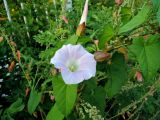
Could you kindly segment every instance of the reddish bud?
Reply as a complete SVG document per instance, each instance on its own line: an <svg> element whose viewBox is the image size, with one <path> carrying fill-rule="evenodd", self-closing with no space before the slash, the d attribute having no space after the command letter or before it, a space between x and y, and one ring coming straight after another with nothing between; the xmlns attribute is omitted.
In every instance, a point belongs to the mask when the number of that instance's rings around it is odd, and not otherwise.
<svg viewBox="0 0 160 120"><path fill-rule="evenodd" d="M12 72L15 66L15 61L12 61L9 67L8 66L8 71L11 72Z"/></svg>
<svg viewBox="0 0 160 120"><path fill-rule="evenodd" d="M52 94L50 97L51 102L52 101L56 100L55 99L55 98Z"/></svg>
<svg viewBox="0 0 160 120"><path fill-rule="evenodd" d="M136 78L138 82L142 82L143 80L142 73L140 71L136 71L135 78Z"/></svg>
<svg viewBox="0 0 160 120"><path fill-rule="evenodd" d="M68 24L68 20L66 16L63 16L61 17L63 21L67 24Z"/></svg>
<svg viewBox="0 0 160 120"><path fill-rule="evenodd" d="M118 6L122 4L123 2L123 0L115 0L115 2Z"/></svg>
<svg viewBox="0 0 160 120"><path fill-rule="evenodd" d="M20 62L21 55L19 50L18 49L16 55L19 62Z"/></svg>
<svg viewBox="0 0 160 120"><path fill-rule="evenodd" d="M30 91L31 90L27 87L25 91L25 96L28 96Z"/></svg>
<svg viewBox="0 0 160 120"><path fill-rule="evenodd" d="M16 47L17 46L15 42L11 40L9 41L11 42L9 42L11 46Z"/></svg>
<svg viewBox="0 0 160 120"><path fill-rule="evenodd" d="M149 35L144 35L143 37L146 41L149 37Z"/></svg>
<svg viewBox="0 0 160 120"><path fill-rule="evenodd" d="M94 43L97 47L99 43L99 40L94 40Z"/></svg>
<svg viewBox="0 0 160 120"><path fill-rule="evenodd" d="M5 18L0 17L0 21L3 21L7 19Z"/></svg>
<svg viewBox="0 0 160 120"><path fill-rule="evenodd" d="M110 54L109 53L101 52L103 51L98 51L94 53L94 57L96 61L101 62L109 58L110 58Z"/></svg>
<svg viewBox="0 0 160 120"><path fill-rule="evenodd" d="M0 37L0 42L4 41L3 40L3 37Z"/></svg>

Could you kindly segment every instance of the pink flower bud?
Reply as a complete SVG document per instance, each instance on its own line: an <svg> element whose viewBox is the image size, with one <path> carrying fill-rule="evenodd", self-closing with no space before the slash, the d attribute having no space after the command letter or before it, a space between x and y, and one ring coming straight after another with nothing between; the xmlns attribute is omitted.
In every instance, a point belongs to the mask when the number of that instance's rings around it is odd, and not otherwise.
<svg viewBox="0 0 160 120"><path fill-rule="evenodd" d="M67 24L68 24L68 20L66 16L62 16L61 19Z"/></svg>
<svg viewBox="0 0 160 120"><path fill-rule="evenodd" d="M109 58L110 58L110 54L109 53L101 52L103 51L98 51L94 53L94 57L96 61L101 62Z"/></svg>
<svg viewBox="0 0 160 120"><path fill-rule="evenodd" d="M51 102L52 101L56 100L55 99L55 98L52 94L50 97Z"/></svg>
<svg viewBox="0 0 160 120"><path fill-rule="evenodd" d="M143 80L142 73L140 71L136 71L135 78L136 78L138 82L142 82Z"/></svg>
<svg viewBox="0 0 160 120"><path fill-rule="evenodd" d="M115 2L118 6L122 4L123 2L123 0L115 0Z"/></svg>
<svg viewBox="0 0 160 120"><path fill-rule="evenodd" d="M99 43L99 40L94 40L94 43L97 47Z"/></svg>
<svg viewBox="0 0 160 120"><path fill-rule="evenodd" d="M0 42L4 41L3 40L3 37L0 37Z"/></svg>
<svg viewBox="0 0 160 120"><path fill-rule="evenodd" d="M85 1L84 9L82 14L81 19L76 31L76 35L79 36L83 35L85 32L86 25L88 12L88 0Z"/></svg>

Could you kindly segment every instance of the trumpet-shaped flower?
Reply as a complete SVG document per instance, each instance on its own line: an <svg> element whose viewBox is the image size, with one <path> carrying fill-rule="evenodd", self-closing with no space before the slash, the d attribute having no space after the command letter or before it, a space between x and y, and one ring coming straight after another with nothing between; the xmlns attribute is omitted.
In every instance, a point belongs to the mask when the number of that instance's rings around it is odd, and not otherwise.
<svg viewBox="0 0 160 120"><path fill-rule="evenodd" d="M60 69L62 76L63 79L66 84L77 84L83 81L83 80L87 80L94 76L95 76L96 72L96 62L93 55L85 50L81 45L73 45L69 44L67 45L63 45L63 47L57 51L56 52L53 58L51 58L51 63L55 65L56 68Z"/></svg>

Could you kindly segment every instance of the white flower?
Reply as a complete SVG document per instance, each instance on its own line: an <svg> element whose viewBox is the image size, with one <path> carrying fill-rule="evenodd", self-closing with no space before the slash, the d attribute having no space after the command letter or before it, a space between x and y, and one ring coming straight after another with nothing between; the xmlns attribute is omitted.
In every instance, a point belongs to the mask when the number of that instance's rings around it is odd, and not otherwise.
<svg viewBox="0 0 160 120"><path fill-rule="evenodd" d="M96 62L93 55L85 50L81 45L73 45L69 44L67 45L63 45L63 47L57 51L56 52L54 56L51 60L51 63L55 65L55 67L61 70L62 77L65 83L68 84L76 84L82 82L83 80L87 80L94 76L95 76L96 72Z"/></svg>

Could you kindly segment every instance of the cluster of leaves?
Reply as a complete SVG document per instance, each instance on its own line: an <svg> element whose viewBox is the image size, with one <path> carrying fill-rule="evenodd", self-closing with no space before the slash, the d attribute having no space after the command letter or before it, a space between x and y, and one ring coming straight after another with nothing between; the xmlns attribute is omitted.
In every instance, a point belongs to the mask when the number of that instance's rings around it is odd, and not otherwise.
<svg viewBox="0 0 160 120"><path fill-rule="evenodd" d="M77 119L91 119L95 120L110 119L140 119L145 120L147 117L154 120L159 118L160 100L160 81L159 77L160 61L159 53L160 47L160 33L159 22L160 4L159 0L144 1L140 0L135 1L129 0L125 0L121 5L117 5L111 0L94 1L90 2L89 15L86 30L86 34L82 36L75 35L76 28L83 8L84 1L78 0L73 2L73 9L72 11L64 13L70 22L66 25L59 15L64 14L59 7L64 7L62 3L63 2L57 1L53 7L53 1L45 2L41 0L29 2L18 0L16 2L8 1L9 7L11 10L12 22L10 23L5 20L2 21L0 31L3 41L0 41L0 56L1 54L0 60L4 61L6 53L10 58L7 63L10 68L12 61L15 61L18 65L18 76L13 76L17 69L12 66L14 70L9 72L11 76L7 79L8 68L0 70L3 74L0 83L1 87L0 88L0 115L2 120L9 119L44 119L48 120ZM110 54L110 57L103 61L97 63L97 73L95 77L76 85L69 85L65 84L60 74L50 63L50 59L59 48L65 44L82 44L89 52L93 53L99 51ZM138 71L143 79L143 81L138 82L139 78L134 74ZM16 53L18 49L21 53L20 60ZM22 11L20 3L24 3L25 7ZM3 10L0 14L3 18L5 16L5 12ZM24 15L27 19L27 23L24 23L23 19ZM98 39L99 41L98 45L93 42ZM0 65L5 63L0 61ZM27 31L30 35L28 37ZM18 78L15 82L14 80Z"/></svg>

